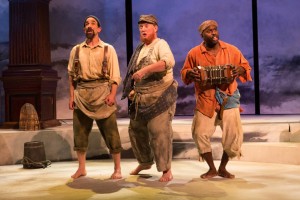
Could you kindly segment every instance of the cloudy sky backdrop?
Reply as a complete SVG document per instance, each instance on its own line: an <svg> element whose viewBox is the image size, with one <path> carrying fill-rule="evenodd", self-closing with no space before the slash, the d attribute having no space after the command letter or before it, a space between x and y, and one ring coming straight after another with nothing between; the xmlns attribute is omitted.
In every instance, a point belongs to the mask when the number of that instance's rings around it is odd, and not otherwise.
<svg viewBox="0 0 300 200"><path fill-rule="evenodd" d="M219 24L220 39L237 46L248 60L253 68L253 43L252 20L252 0L246 0L219 0L212 1L204 0L150 0L132 0L133 8L133 44L135 48L139 41L137 22L140 14L154 14L158 17L159 29L159 37L163 38L169 43L176 60L174 75L180 86L177 110L177 115L193 115L194 98L192 86L184 86L181 81L179 72L188 51L202 41L197 31L199 24L206 19L215 19ZM300 29L299 22L300 14L298 10L300 6L300 0L266 0L258 2L259 69L260 79L261 114L300 114L300 84L298 80L300 73ZM120 66L123 78L125 76L127 59L126 54L125 0L71 0L51 0L50 5L50 19L51 41L52 47L51 52L53 68L57 70L61 79L58 84L57 93L57 119L72 118L71 113L68 109L68 97L67 64L71 48L84 40L83 27L83 19L90 14L98 16L102 24L103 30L100 36L104 41L112 44L115 48L119 57ZM0 73L5 69L8 62L8 38L9 25L7 0L0 0L0 17L1 21L0 32ZM254 89L254 82L239 85L242 95L241 103L245 114L255 114ZM120 100L122 86L118 91L119 115L126 117L127 107L127 100ZM4 92L0 84L0 95L3 103ZM4 112L1 108L0 114Z"/></svg>

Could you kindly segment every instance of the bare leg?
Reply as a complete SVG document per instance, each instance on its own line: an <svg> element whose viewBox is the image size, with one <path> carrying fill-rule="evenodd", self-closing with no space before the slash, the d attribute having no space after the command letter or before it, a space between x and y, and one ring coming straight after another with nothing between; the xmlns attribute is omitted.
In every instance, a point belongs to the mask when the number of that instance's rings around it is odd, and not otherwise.
<svg viewBox="0 0 300 200"><path fill-rule="evenodd" d="M137 167L137 168L130 172L130 175L138 175L140 171L145 170L146 170L150 169L152 165L145 165L147 166L141 165L139 164Z"/></svg>
<svg viewBox="0 0 300 200"><path fill-rule="evenodd" d="M200 176L201 178L206 179L214 177L218 175L218 173L216 169L213 161L212 152L208 152L200 155L203 157L203 158L207 163L209 167L209 170L205 173Z"/></svg>
<svg viewBox="0 0 300 200"><path fill-rule="evenodd" d="M76 179L82 176L86 176L87 172L86 171L85 165L86 161L86 152L83 152L77 151L77 155L79 164L79 166L77 170L71 177L74 179Z"/></svg>
<svg viewBox="0 0 300 200"><path fill-rule="evenodd" d="M226 166L229 160L229 158L226 152L224 150L222 157L220 165L218 171L218 175L222 177L231 179L235 178L235 175L234 175L230 173L226 170Z"/></svg>
<svg viewBox="0 0 300 200"><path fill-rule="evenodd" d="M112 154L113 159L114 163L114 172L111 176L111 179L120 179L122 178L121 171L121 164L120 166L121 154L119 153L115 153L117 154Z"/></svg>
<svg viewBox="0 0 300 200"><path fill-rule="evenodd" d="M167 182L172 180L173 179L173 175L172 174L171 169L167 169L169 170L163 171L163 174L159 180L161 182Z"/></svg>

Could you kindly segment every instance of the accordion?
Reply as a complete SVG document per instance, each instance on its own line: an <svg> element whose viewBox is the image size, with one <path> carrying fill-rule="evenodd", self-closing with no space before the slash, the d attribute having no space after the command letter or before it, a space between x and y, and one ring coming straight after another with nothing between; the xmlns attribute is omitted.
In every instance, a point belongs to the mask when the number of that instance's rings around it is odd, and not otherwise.
<svg viewBox="0 0 300 200"><path fill-rule="evenodd" d="M201 77L201 81L200 84L204 86L205 85L212 85L227 84L233 81L234 77L232 75L232 69L235 67L231 65L221 65L219 66L209 66L205 67L199 66L196 67Z"/></svg>

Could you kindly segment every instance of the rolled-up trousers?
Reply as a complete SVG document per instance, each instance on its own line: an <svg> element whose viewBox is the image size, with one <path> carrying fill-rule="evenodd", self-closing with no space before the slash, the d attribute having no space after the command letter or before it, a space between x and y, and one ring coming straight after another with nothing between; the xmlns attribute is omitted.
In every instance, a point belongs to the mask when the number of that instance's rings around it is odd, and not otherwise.
<svg viewBox="0 0 300 200"><path fill-rule="evenodd" d="M172 143L173 139L172 120L174 116L175 112L176 104L174 103L169 109L156 117L148 121L142 120L130 120L129 129L129 134L132 147L134 154L140 165L148 166L154 164L154 160L158 171L163 171L167 170L171 168L172 154Z"/></svg>

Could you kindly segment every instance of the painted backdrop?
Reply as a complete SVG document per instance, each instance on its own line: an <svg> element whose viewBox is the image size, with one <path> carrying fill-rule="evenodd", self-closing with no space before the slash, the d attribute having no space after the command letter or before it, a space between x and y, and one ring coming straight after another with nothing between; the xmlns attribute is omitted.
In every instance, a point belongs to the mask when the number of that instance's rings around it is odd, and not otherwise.
<svg viewBox="0 0 300 200"><path fill-rule="evenodd" d="M220 39L235 45L240 49L253 68L253 61L252 0L240 0L238 4L235 0L217 0L213 1L201 0L150 0L132 0L133 8L133 44L135 48L139 41L137 22L140 14L155 14L159 22L159 37L163 38L168 41L175 57L176 63L174 70L174 75L179 84L177 107L176 115L193 115L194 93L192 86L184 86L180 79L180 71L186 55L189 50L201 42L201 38L197 31L199 24L206 19L213 19L219 22ZM296 0L266 0L258 2L259 70L260 83L259 85L261 114L300 114L300 83L298 79L300 72L300 29L298 25L300 1ZM83 19L90 14L94 14L100 18L103 28L100 38L114 46L118 54L122 77L125 77L127 59L126 50L125 0L71 0L51 0L50 5L51 54L53 68L58 71L60 78L57 90L57 119L72 119L72 114L68 109L68 95L67 64L71 48L84 40L83 27ZM0 0L0 17L1 21L0 32L0 75L7 66L8 58L9 25L8 20L8 0ZM254 82L240 85L242 97L241 102L245 114L255 114ZM120 100L122 85L118 91L118 117L127 117L127 100ZM0 122L4 121L4 92L0 81Z"/></svg>

